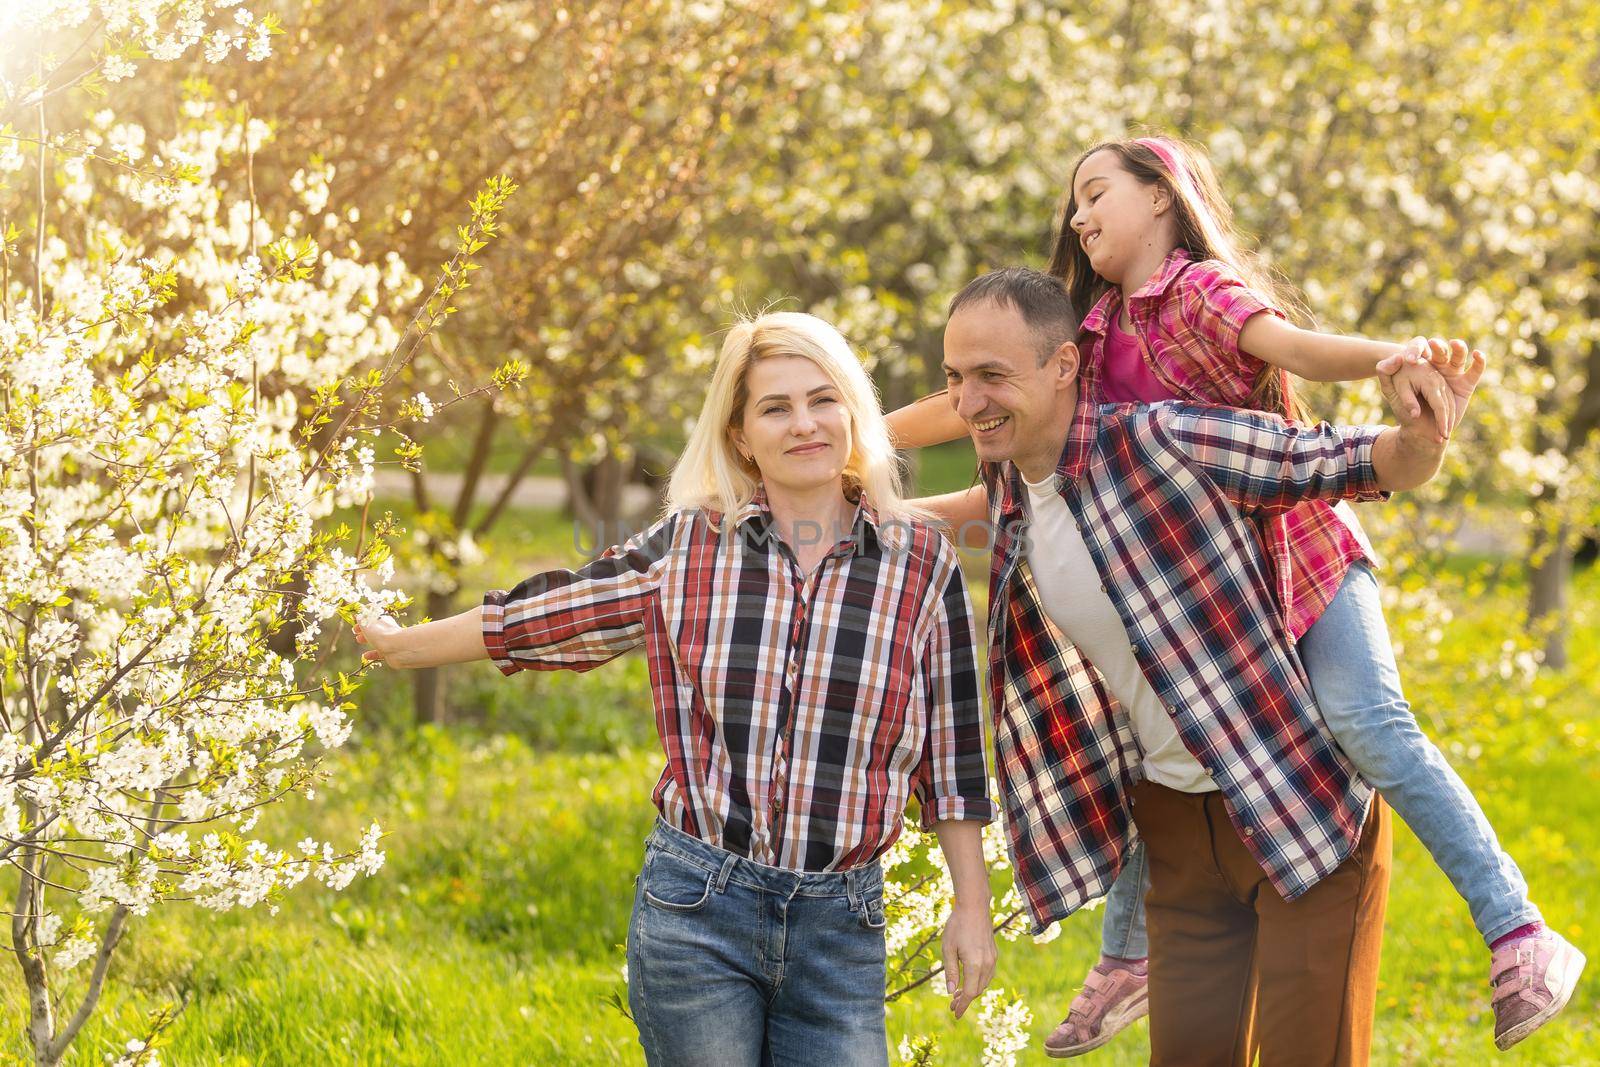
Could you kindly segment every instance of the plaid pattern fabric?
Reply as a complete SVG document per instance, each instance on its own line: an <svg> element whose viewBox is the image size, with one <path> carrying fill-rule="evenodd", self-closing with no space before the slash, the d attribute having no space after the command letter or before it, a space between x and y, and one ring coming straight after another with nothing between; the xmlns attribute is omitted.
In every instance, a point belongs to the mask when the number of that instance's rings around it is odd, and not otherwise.
<svg viewBox="0 0 1600 1067"><path fill-rule="evenodd" d="M1240 351L1237 340L1246 322L1258 312L1283 316L1221 261L1192 261L1184 249L1175 249L1149 281L1129 298L1129 316L1146 362L1174 399L1246 407L1264 362ZM1317 620L1336 594L1351 563L1364 558L1374 562L1377 557L1353 513L1314 499L1268 521L1262 530L1274 568L1275 586L1291 632L1297 639ZM1104 359L1106 335L1114 316L1120 314L1121 294L1114 286L1094 305L1082 324L1085 361L1099 368Z"/></svg>
<svg viewBox="0 0 1600 1067"><path fill-rule="evenodd" d="M886 850L900 834L909 793L917 798L925 828L940 820L992 819L971 605L954 549L939 533L922 523L883 523L865 500L859 505L852 535L840 541L808 579L774 529L764 496L757 496L722 533L722 515L700 510L675 513L579 570L552 570L484 598L483 637L491 657L503 672L558 669L588 670L643 643L666 764L652 796L665 821L688 834L761 863L792 870L833 871L864 865Z"/></svg>
<svg viewBox="0 0 1600 1067"><path fill-rule="evenodd" d="M1287 900L1302 893L1346 859L1358 840L1371 792L1325 732L1281 613L1250 516L1280 514L1309 498L1379 498L1370 453L1379 430L1300 426L1263 413L1197 404L1097 406L1090 373L1057 472L1059 491L1075 517L1146 678L1169 710L1182 741L1220 788L1240 838ZM991 569L990 666L998 769L1012 861L1037 931L1107 892L1136 833L1129 818L1128 790L1141 776L1141 754L1127 715L1093 667L1045 616L1026 557L1025 489L1013 464L982 466L996 536Z"/></svg>

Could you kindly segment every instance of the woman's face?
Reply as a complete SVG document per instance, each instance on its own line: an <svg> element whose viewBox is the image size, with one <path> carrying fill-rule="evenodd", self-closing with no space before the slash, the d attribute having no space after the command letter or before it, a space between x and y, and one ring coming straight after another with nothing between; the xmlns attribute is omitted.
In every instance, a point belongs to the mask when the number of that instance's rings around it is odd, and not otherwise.
<svg viewBox="0 0 1600 1067"><path fill-rule="evenodd" d="M758 360L747 372L747 399L741 419L730 432L737 448L752 457L768 490L808 491L840 480L852 451L851 422L839 390L815 362L800 356L781 356Z"/></svg>
<svg viewBox="0 0 1600 1067"><path fill-rule="evenodd" d="M1143 183L1125 168L1116 152L1103 149L1087 157L1080 166L1074 178L1073 197L1076 210L1068 221L1096 274L1113 284L1120 284L1129 264L1140 257L1159 236L1157 219L1167 206L1167 194L1160 185Z"/></svg>

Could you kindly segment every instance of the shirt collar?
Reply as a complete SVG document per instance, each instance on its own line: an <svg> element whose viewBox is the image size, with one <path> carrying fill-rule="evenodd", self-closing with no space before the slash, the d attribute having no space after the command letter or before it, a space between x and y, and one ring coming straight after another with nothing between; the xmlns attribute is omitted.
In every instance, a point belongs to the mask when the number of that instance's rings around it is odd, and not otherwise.
<svg viewBox="0 0 1600 1067"><path fill-rule="evenodd" d="M758 484L753 498L733 513L733 529L741 529L751 523L753 529L765 530L772 521L772 514L763 482ZM880 537L880 520L876 509L862 492L857 493L855 514L852 521L853 536L848 539L855 543L865 544L865 534L870 532L875 541ZM713 516L713 525L717 524L717 517Z"/></svg>
<svg viewBox="0 0 1600 1067"><path fill-rule="evenodd" d="M1130 303L1163 297L1190 260L1188 251L1180 247L1169 252L1160 267L1130 298ZM1111 285L1095 304L1083 321L1081 328L1083 332L1101 335L1106 333L1110 317L1120 309L1121 301L1120 289Z"/></svg>
<svg viewBox="0 0 1600 1067"><path fill-rule="evenodd" d="M1094 373L1091 369L1087 374L1080 373L1073 419L1055 472L1058 491L1065 495L1067 488L1078 481L1086 468L1090 453L1099 431L1099 404L1093 399L1096 394ZM999 500L1002 524L1021 518L1026 491L1020 473L1013 462L1008 461L1002 465Z"/></svg>

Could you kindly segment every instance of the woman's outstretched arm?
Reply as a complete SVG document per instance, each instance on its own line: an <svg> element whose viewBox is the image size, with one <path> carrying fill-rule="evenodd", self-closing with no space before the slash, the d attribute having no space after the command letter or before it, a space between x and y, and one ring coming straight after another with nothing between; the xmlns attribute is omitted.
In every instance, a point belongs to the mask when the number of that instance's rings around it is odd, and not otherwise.
<svg viewBox="0 0 1600 1067"><path fill-rule="evenodd" d="M354 628L356 640L371 647L363 655L363 662L384 663L397 668L420 669L489 658L482 636L482 605L477 605L452 617L412 626L401 626L393 617L385 616Z"/></svg>

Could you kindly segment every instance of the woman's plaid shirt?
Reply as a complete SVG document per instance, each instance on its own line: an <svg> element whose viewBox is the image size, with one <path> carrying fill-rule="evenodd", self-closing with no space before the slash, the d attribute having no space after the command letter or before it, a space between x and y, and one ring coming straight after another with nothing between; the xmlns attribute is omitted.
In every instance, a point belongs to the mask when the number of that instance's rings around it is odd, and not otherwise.
<svg viewBox="0 0 1600 1067"><path fill-rule="evenodd" d="M1283 513L1305 499L1379 499L1370 453L1380 428L1304 427L1262 413L1191 404L1097 406L1083 390L1057 471L1059 491L1076 519L1146 677L1170 711L1182 741L1220 787L1236 830L1284 898L1293 899L1339 865L1356 846L1371 792L1326 733L1289 633L1250 515ZM1141 755L1127 715L1080 652L1048 621L1026 559L1024 489L1012 463L982 467L996 536L991 570L990 669L1000 787L1017 881L1038 930L1107 892L1134 838L1127 789L1141 776Z"/></svg>
<svg viewBox="0 0 1600 1067"><path fill-rule="evenodd" d="M852 528L809 577L802 575L791 548L776 536L763 495L739 511L727 536L716 513L696 510L675 513L579 570L552 570L484 598L482 636L500 670L591 669L643 643L666 764L653 795L666 822L701 839L764 864L804 871L846 870L874 860L898 838L909 795L917 797L924 827L936 821L992 819L971 604L954 549L937 531L921 523L879 522L873 507L862 501Z"/></svg>

